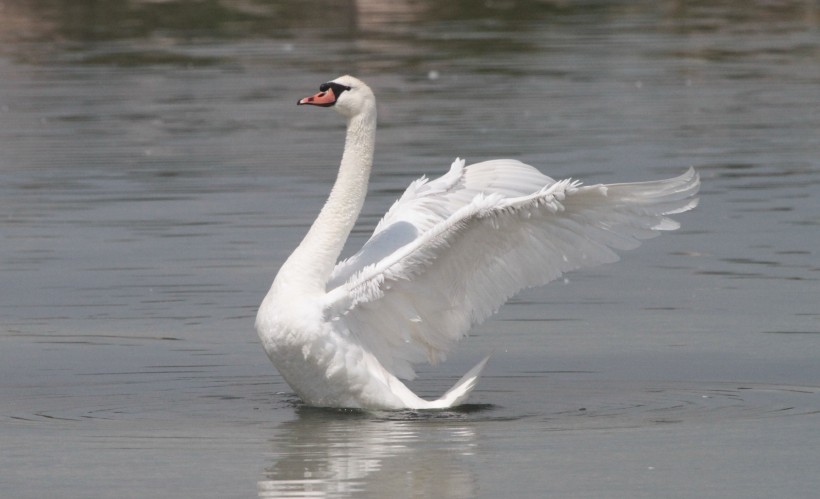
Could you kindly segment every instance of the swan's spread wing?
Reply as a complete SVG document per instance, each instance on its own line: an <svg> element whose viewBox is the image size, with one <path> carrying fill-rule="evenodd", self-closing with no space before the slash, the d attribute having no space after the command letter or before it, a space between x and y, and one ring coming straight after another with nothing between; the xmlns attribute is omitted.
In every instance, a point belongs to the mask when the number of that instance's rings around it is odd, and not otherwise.
<svg viewBox="0 0 820 499"><path fill-rule="evenodd" d="M476 195L468 202L423 230L418 227L416 237L380 259L359 268L328 294L327 313L369 347L387 369L399 376L412 378L414 362L440 360L456 340L464 336L472 325L485 319L510 297L522 289L546 283L568 271L618 260L614 249L632 249L659 231L676 229L678 224L664 215L682 212L695 206L699 180L692 169L675 179L651 182L587 186L567 180L550 183L528 194L510 197L498 192ZM374 238L395 223L409 223L406 215L378 228Z"/></svg>
<svg viewBox="0 0 820 499"><path fill-rule="evenodd" d="M458 158L452 163L449 172L433 181L423 177L413 182L393 205L376 227L373 234L359 252L336 266L327 285L328 290L338 287L364 268L381 261L402 247L414 241L436 225L449 219L458 210L471 203L477 195L493 193L508 198L526 196L555 181L536 169L517 160L503 159L482 162L465 167L465 160Z"/></svg>

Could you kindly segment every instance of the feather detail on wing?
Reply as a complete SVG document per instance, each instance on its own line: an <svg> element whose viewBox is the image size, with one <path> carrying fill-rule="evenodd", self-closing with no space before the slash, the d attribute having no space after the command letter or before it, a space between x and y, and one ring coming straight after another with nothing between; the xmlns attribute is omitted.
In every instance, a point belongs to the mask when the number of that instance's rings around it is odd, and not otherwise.
<svg viewBox="0 0 820 499"><path fill-rule="evenodd" d="M329 283L325 312L370 349L387 369L399 377L413 378L413 363L441 361L453 344L467 333L470 327L491 315L509 298L524 288L545 284L568 271L618 260L615 250L632 249L661 230L675 230L679 224L664 216L685 211L697 205L698 175L691 169L681 177L653 182L583 186L578 181L564 180L556 182L529 166L513 160L497 160L464 167L463 160L456 160L448 173L432 182L422 179L414 182L385 216L361 251L336 267Z"/></svg>

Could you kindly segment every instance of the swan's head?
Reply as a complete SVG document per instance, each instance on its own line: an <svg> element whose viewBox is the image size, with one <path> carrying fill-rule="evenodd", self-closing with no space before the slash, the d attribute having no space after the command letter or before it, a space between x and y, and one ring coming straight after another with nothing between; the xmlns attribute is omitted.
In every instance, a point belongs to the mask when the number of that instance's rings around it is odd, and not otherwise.
<svg viewBox="0 0 820 499"><path fill-rule="evenodd" d="M372 91L366 84L354 77L346 75L320 85L320 91L316 94L299 100L296 105L313 105L323 107L332 107L345 116L349 118L366 111L371 111L375 109L375 97Z"/></svg>

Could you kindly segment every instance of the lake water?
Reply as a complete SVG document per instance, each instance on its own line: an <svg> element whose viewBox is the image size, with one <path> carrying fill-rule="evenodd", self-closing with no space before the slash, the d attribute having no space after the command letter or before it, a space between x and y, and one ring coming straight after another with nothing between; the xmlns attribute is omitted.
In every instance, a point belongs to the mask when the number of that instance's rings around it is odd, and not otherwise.
<svg viewBox="0 0 820 499"><path fill-rule="evenodd" d="M820 8L816 2L413 1L401 2L3 0L0 11L0 496L9 498L234 497L692 497L815 497L820 484ZM445 364L423 368L411 387L424 396L437 397L486 352L494 355L468 406L453 412L373 414L305 408L270 365L252 328L256 309L278 268L305 232L327 194L342 149L343 123L334 112L294 106L297 99L315 92L319 84L346 72L365 78L378 95L380 125L372 189L347 253L363 242L385 210L413 178L443 173L456 155L472 161L514 156L557 178L577 177L591 183L657 179L697 167L703 179L701 206L678 217L683 229L645 244L615 264L569 275L566 280L521 294L475 332Z"/></svg>

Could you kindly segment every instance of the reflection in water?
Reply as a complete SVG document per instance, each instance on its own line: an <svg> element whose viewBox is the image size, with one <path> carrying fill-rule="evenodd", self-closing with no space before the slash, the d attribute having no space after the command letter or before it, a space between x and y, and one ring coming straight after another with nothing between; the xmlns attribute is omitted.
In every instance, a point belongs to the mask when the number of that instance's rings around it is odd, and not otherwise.
<svg viewBox="0 0 820 499"><path fill-rule="evenodd" d="M357 412L351 413L302 407L298 412L298 419L281 424L272 442L276 461L266 472L264 479L258 482L259 498L290 497L475 497L475 481L466 458L473 454L476 437L472 424L446 419L440 424L429 419L377 419L371 414Z"/></svg>

